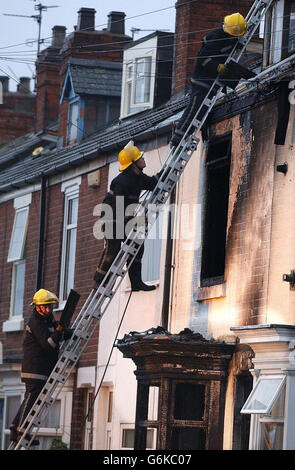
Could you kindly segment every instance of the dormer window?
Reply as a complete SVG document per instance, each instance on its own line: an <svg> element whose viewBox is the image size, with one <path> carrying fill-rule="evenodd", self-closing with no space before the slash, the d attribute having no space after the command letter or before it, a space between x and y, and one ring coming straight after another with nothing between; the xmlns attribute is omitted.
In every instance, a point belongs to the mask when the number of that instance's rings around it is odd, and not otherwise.
<svg viewBox="0 0 295 470"><path fill-rule="evenodd" d="M65 78L60 101L61 105L62 115L66 117L66 111L63 111L68 104L67 127L62 120L62 130L66 129L65 143L71 144L80 142L83 138L100 129L119 117L122 75L122 64L114 62L110 62L97 60L77 59L71 58Z"/></svg>
<svg viewBox="0 0 295 470"><path fill-rule="evenodd" d="M121 118L152 108L170 98L172 74L173 48L173 34L155 32L126 46L123 61L125 65L123 69L121 105Z"/></svg>

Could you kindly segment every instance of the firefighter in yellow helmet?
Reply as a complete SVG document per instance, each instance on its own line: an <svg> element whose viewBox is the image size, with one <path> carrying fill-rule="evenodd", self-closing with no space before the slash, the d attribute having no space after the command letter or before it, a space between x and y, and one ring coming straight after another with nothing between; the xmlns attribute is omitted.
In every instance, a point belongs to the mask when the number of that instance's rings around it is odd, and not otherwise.
<svg viewBox="0 0 295 470"><path fill-rule="evenodd" d="M208 33L203 39L201 48L197 56L197 60L194 68L191 80L190 101L176 126L170 143L172 147L176 147L184 135L191 122L217 76L220 75L221 82L234 89L239 80L235 74L234 80L225 64L228 57L241 36L245 34L247 30L247 23L244 17L239 13L234 13L225 17L221 26Z"/></svg>
<svg viewBox="0 0 295 470"><path fill-rule="evenodd" d="M70 337L73 332L68 329L63 331L58 322L55 321L53 315L53 308L59 301L56 295L48 290L44 289L40 289L34 294L32 303L30 304L34 306L33 312L25 328L25 335L23 343L23 357L22 364L21 379L25 384L26 389L24 399L10 427L10 441L18 441L21 436L20 428L30 410L42 389L57 361L59 352L59 342ZM38 441L34 440L32 445L38 445Z"/></svg>
<svg viewBox="0 0 295 470"><path fill-rule="evenodd" d="M139 201L140 194L144 190L152 191L156 185L161 173L151 176L146 175L143 171L146 165L144 157L144 153L135 146L133 141L129 141L127 145L120 151L118 158L120 165L120 172L118 176L113 179L110 186L110 190L106 195L103 202L104 212L104 233L105 247L94 276L95 283L94 287L97 288L100 284L119 251L122 243L128 235L128 223L133 219L132 214ZM155 289L155 285L147 285L142 280L142 258L144 250L144 245L142 245L128 271L131 284L132 291L150 291ZM110 214L109 218L106 214Z"/></svg>

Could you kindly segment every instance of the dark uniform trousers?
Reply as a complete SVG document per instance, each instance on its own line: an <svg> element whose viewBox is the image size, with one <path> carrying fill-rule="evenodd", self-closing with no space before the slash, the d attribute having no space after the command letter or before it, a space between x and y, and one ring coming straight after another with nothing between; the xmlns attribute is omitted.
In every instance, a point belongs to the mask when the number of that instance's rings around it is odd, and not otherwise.
<svg viewBox="0 0 295 470"><path fill-rule="evenodd" d="M125 238L121 239L109 238L105 237L104 244L105 244L103 252L99 262L97 268L94 278L95 282L99 285L115 259L120 250L122 242L126 239L126 235ZM142 245L137 254L133 262L129 268L127 263L128 272L132 288L133 286L134 288L139 281L140 283L142 279L141 275L142 267L142 259L144 252L144 245ZM108 281L107 277L105 282Z"/></svg>
<svg viewBox="0 0 295 470"><path fill-rule="evenodd" d="M198 54L196 64L193 71L191 82L190 100L174 131L171 141L172 146L177 146L184 135L206 96L218 74L217 68L220 63L225 63L229 55L236 43L238 39L224 32L222 27L215 29L206 35L203 39L201 48ZM231 81L219 81L225 85L235 88L236 83L230 80L230 75L226 78ZM193 125L189 134L193 132ZM203 116L198 116L199 121Z"/></svg>
<svg viewBox="0 0 295 470"><path fill-rule="evenodd" d="M130 231L136 224L136 220L132 214L139 201L139 198L142 190L152 191L156 185L161 173L161 172L153 176L149 176L143 173L135 174L131 167L130 166L111 181L110 191L105 196L103 203L111 207L112 211L112 218L105 218L104 230L105 246L94 276L95 283L99 285L102 281L117 255L120 250L122 242L127 238ZM144 245L142 244L134 260L130 266L127 265L132 290L137 290L145 284L142 281L142 259L144 251ZM123 197L124 203L123 211L116 208L116 197Z"/></svg>
<svg viewBox="0 0 295 470"><path fill-rule="evenodd" d="M26 388L24 398L18 411L12 423L12 425L16 427L18 432L26 417L34 404L46 382L45 380L37 380L31 379L25 382Z"/></svg>

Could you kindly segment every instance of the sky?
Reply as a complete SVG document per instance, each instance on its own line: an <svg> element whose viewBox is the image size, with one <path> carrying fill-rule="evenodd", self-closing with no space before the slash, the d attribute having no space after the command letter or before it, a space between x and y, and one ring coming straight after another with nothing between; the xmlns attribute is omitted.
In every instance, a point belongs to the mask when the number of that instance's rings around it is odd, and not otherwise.
<svg viewBox="0 0 295 470"><path fill-rule="evenodd" d="M104 29L107 25L109 11L124 11L126 15L125 20L125 33L131 35L130 28L138 28L148 30L164 30L175 31L175 0L56 0L11 0L7 2L1 1L0 10L0 29L1 33L0 44L0 75L9 75L9 91L15 91L20 77L32 77L34 73L34 62L36 58L38 31L38 22L29 16L39 14L35 9L36 4L41 3L45 6L59 6L55 8L49 8L42 12L41 38L46 40L41 46L41 50L49 46L51 42L52 28L56 25L61 25L67 27L66 34L70 34L77 23L78 11L81 7L94 8L96 12L95 21L96 29ZM135 34L134 40L151 33L151 31L142 31ZM22 17L4 16L5 14L26 15L30 17ZM33 89L33 81L31 81L31 89Z"/></svg>

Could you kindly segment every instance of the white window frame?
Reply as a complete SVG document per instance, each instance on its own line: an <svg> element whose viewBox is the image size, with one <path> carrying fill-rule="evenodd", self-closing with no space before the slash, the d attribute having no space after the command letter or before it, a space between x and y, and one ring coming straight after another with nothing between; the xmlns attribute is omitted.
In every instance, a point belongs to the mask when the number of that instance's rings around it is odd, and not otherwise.
<svg viewBox="0 0 295 470"><path fill-rule="evenodd" d="M153 76L153 68L154 70L153 64L154 60L152 54L147 56L142 56L136 57L125 65L125 78L124 99L124 103L125 115L131 115L137 112L142 110L142 108L146 109L153 106L153 98L154 80L152 80ZM136 96L137 74L137 65L139 60L145 60L145 65L144 78L149 79L149 100L138 103L136 103ZM147 66L149 63L150 60L150 66L149 77L145 77ZM132 75L130 79L129 75L129 69L132 65ZM130 94L129 92L129 86L131 84Z"/></svg>
<svg viewBox="0 0 295 470"><path fill-rule="evenodd" d="M11 262L18 261L22 259L25 245L27 230L28 224L28 220L29 206L25 207L19 208L15 210L14 222L11 236L9 249L8 254L7 262ZM17 254L14 255L11 253L14 242L15 232L18 215L23 212L24 212L26 216L22 234L22 240L20 248Z"/></svg>
<svg viewBox="0 0 295 470"><path fill-rule="evenodd" d="M79 134L79 125L80 105L80 99L79 97L75 97L74 99L69 101L68 107L68 119L67 136L67 140L68 144L72 144L73 143L78 142ZM71 117L72 111L74 106L77 106L77 119L75 123L73 122ZM74 135L72 138L71 135L73 133ZM75 130L72 132L72 128L73 129Z"/></svg>
<svg viewBox="0 0 295 470"><path fill-rule="evenodd" d="M123 431L126 430L131 430L135 431L135 424L133 423L121 423L120 430L120 450L134 450L133 448L123 447ZM156 448L157 428L149 427L148 426L147 431L152 430L153 430L153 447L149 448L147 446L146 450L155 450Z"/></svg>
<svg viewBox="0 0 295 470"><path fill-rule="evenodd" d="M284 38L283 32L286 27L285 20L285 10L286 0L277 0L273 5L268 11L265 18L261 21L260 37L264 37L263 68L267 67L280 62L283 58L283 48L285 45L283 44ZM262 35L262 24L264 24L264 32Z"/></svg>
<svg viewBox="0 0 295 470"><path fill-rule="evenodd" d="M131 103L134 108L146 106L150 105L151 99L151 80L152 60L152 55L148 55L150 56L137 57L134 61L134 72L133 70L134 78L133 84L134 88L133 99L132 103ZM145 90L146 88L146 83L149 79L149 98L148 100L137 103L136 100L136 96L137 80L139 79L143 79L144 87ZM140 61L144 61L144 71L139 77L138 72L138 64ZM144 93L145 95L145 91L144 89Z"/></svg>
<svg viewBox="0 0 295 470"><path fill-rule="evenodd" d="M7 411L7 402L9 398L15 397L19 397L20 399L20 404L21 404L23 397L21 391L19 391L15 390L8 393L3 397L3 396L0 398L4 398L4 405L3 424L3 429L1 430L2 434L2 438L1 449L4 450L4 446L6 438L6 436L8 436L10 432L9 428L6 427ZM8 423L9 426L12 423Z"/></svg>
<svg viewBox="0 0 295 470"><path fill-rule="evenodd" d="M257 414L268 415L270 412L284 385L286 380L286 376L282 375L270 375L266 376L263 376L258 379L253 388L244 405L241 410L241 414ZM277 387L275 392L266 409L248 409L248 406L256 392L262 382L266 382L269 380L275 380L273 379L282 381Z"/></svg>
<svg viewBox="0 0 295 470"><path fill-rule="evenodd" d="M158 38L156 36L146 41L143 41L138 44L126 49L124 53L123 63L126 65L123 68L122 81L121 104L121 109L120 118L123 118L153 107L154 103L155 78L156 72L157 44ZM139 103L135 103L136 68L136 62L141 59L148 59L151 61L150 74L150 82L149 101ZM130 103L129 103L128 90L128 86L131 82L131 90ZM128 70L132 64L132 77L128 77Z"/></svg>
<svg viewBox="0 0 295 470"><path fill-rule="evenodd" d="M59 297L60 301L58 310L64 308L67 299L63 299L63 295L65 287L65 276L66 264L67 242L67 236L68 230L75 229L77 230L78 224L78 219L76 224L67 225L69 202L73 199L78 199L78 205L77 212L79 209L79 187L81 183L81 176L72 180L62 183L61 191L64 192L64 204L63 227L62 244L61 265L60 278ZM70 288L74 288L74 274L73 277L73 284ZM75 270L75 256L73 269ZM76 252L76 244L75 246L75 254ZM77 237L76 240L77 243Z"/></svg>
<svg viewBox="0 0 295 470"><path fill-rule="evenodd" d="M26 243L29 217L29 206L32 200L32 194L30 193L14 199L14 210L15 208L14 222L11 235L10 243L7 262L13 262L12 271L11 286L9 319L3 323L3 332L21 331L24 327L23 308L21 312L14 314L15 298L16 277L17 273L17 267L21 264L25 264L24 252ZM11 252L14 239L17 217L20 212L25 212L26 216L23 229L21 246L17 255L12 256ZM23 283L25 283L25 269L24 274Z"/></svg>

